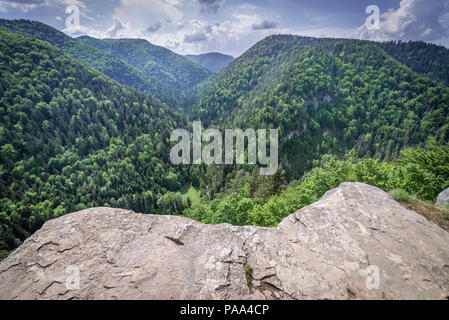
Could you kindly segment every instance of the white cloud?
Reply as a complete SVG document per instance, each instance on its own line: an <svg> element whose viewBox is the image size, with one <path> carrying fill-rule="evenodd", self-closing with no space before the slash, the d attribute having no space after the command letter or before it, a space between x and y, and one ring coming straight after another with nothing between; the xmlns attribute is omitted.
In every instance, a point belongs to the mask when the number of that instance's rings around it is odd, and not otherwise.
<svg viewBox="0 0 449 320"><path fill-rule="evenodd" d="M300 31L288 30L282 29L282 33L292 34L310 37L327 38L351 38L354 31L353 29L329 27L325 27L321 28L316 28L301 30Z"/></svg>
<svg viewBox="0 0 449 320"><path fill-rule="evenodd" d="M256 10L257 8L257 6L246 3L242 4L237 7L244 10Z"/></svg>
<svg viewBox="0 0 449 320"><path fill-rule="evenodd" d="M129 21L133 27L139 27L143 25L149 25L163 19L169 19L172 21L178 21L183 17L183 13L176 7L181 4L179 1L147 0L122 0L120 6L115 9L114 18L118 18L122 21Z"/></svg>
<svg viewBox="0 0 449 320"><path fill-rule="evenodd" d="M198 1L200 5L200 13L203 13L216 14L221 7L225 4L225 0L198 0Z"/></svg>
<svg viewBox="0 0 449 320"><path fill-rule="evenodd" d="M413 40L436 41L448 36L449 18L449 0L401 0L399 9L391 9L380 16L380 29L375 29L369 30L363 25L354 32L355 37L372 40Z"/></svg>
<svg viewBox="0 0 449 320"><path fill-rule="evenodd" d="M152 24L147 28L147 32L150 33L157 32L162 26L162 21L158 21L153 24Z"/></svg>
<svg viewBox="0 0 449 320"><path fill-rule="evenodd" d="M8 13L11 9L15 10L19 10L23 12L27 12L39 6L41 4L37 3L28 2L30 3L25 2L11 1L0 1L0 12L3 13Z"/></svg>
<svg viewBox="0 0 449 320"><path fill-rule="evenodd" d="M106 31L107 37L110 38L117 38L121 37L123 31L124 32L126 33L126 30L129 26L130 25L123 22L119 19L118 18L114 18L113 21L113 25L109 28Z"/></svg>
<svg viewBox="0 0 449 320"><path fill-rule="evenodd" d="M207 40L207 37L205 33L200 31L190 34L186 34L184 37L184 42L189 43L198 42Z"/></svg>

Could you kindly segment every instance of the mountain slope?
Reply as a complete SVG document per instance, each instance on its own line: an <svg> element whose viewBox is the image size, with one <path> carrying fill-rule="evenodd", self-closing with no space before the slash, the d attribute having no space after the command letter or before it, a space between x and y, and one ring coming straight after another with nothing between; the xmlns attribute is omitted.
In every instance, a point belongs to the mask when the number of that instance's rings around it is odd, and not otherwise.
<svg viewBox="0 0 449 320"><path fill-rule="evenodd" d="M235 60L232 56L214 52L210 52L212 53L208 53L197 55L185 55L184 57L197 64L205 68L214 73L218 71L226 66Z"/></svg>
<svg viewBox="0 0 449 320"><path fill-rule="evenodd" d="M122 84L130 86L147 93L172 106L179 106L186 91L195 85L209 77L211 73L205 69L178 55L165 48L152 45L146 41L134 39L117 41L116 45L109 47L115 40L102 40L86 37L74 39L59 31L43 23L24 20L12 20L0 19L0 26L17 33L45 41L57 47L74 58L94 68Z"/></svg>
<svg viewBox="0 0 449 320"><path fill-rule="evenodd" d="M397 41L390 41L386 42L374 43L379 47L396 60L406 65L416 72L424 75L435 80L444 82L446 85L449 84L449 49L443 46L428 43L420 41L411 41L407 42Z"/></svg>
<svg viewBox="0 0 449 320"><path fill-rule="evenodd" d="M94 68L120 83L126 85L136 88L144 92L147 91L163 101L168 100L163 95L159 94L160 91L155 88L146 76L140 71L132 66L108 53L103 51L80 43L63 33L49 26L39 22L24 20L10 20L0 19L0 26L19 34L32 37L49 43L57 47L74 58Z"/></svg>
<svg viewBox="0 0 449 320"><path fill-rule="evenodd" d="M191 101L193 115L200 118L205 126L252 128L279 128L282 163L290 177L298 177L324 154L331 153L342 155L354 147L360 156L387 159L394 159L405 146L421 146L432 136L442 143L449 140L449 89L444 86L414 72L390 57L374 44L366 41L333 39L319 39L285 35L267 37L258 43L231 64L197 87L196 97Z"/></svg>
<svg viewBox="0 0 449 320"><path fill-rule="evenodd" d="M175 128L188 126L183 117L166 106L134 89L123 86L64 54L58 49L45 42L16 34L0 27L0 252L0 256L16 247L47 220L65 213L89 207L110 205L145 212L157 212L157 202L161 195L172 189L175 183L181 184L186 182L184 168L172 168L169 159L170 146L169 142L170 132Z"/></svg>
<svg viewBox="0 0 449 320"><path fill-rule="evenodd" d="M125 61L129 64L142 71L155 85L158 89L171 90L174 99L179 103L180 98L185 90L188 90L209 77L211 73L202 67L167 49L159 46L153 45L147 41L142 39L98 39L85 36L76 39L81 43L100 49L113 55Z"/></svg>

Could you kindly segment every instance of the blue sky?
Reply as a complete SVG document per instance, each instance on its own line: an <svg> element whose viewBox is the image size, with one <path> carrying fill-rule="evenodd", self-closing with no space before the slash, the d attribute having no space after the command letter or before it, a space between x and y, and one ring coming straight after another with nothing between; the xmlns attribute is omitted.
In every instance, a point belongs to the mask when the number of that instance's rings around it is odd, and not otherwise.
<svg viewBox="0 0 449 320"><path fill-rule="evenodd" d="M164 46L180 54L195 54L216 51L238 56L258 41L271 34L286 33L322 37L334 37L357 38L376 40L422 40L449 46L449 0L342 0L338 1L308 0L146 0L22 0L7 1L0 0L0 17L13 19L20 18L42 21L72 36L77 36L85 34L100 38L143 38L155 44ZM376 5L380 11L380 24L378 29L369 30L364 24L369 15L365 12L368 5ZM80 11L80 25L74 28L65 26L68 15L65 8L70 5L76 5Z"/></svg>

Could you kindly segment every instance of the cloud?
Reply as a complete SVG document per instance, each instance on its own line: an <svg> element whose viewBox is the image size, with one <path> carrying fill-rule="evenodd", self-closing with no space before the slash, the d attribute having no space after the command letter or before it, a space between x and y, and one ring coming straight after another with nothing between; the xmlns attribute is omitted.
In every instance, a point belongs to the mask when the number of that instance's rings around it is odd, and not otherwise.
<svg viewBox="0 0 449 320"><path fill-rule="evenodd" d="M35 1L29 0L4 1L2 1L4 0L0 1L0 12L3 13L8 13L11 9L15 10L19 10L23 12L27 12L41 5L45 4L45 2L40 0Z"/></svg>
<svg viewBox="0 0 449 320"><path fill-rule="evenodd" d="M279 24L277 21L269 20L263 20L259 22L257 22L252 24L251 27L254 30L259 30L272 29L277 28Z"/></svg>
<svg viewBox="0 0 449 320"><path fill-rule="evenodd" d="M380 16L380 29L369 30L364 24L356 30L355 36L360 38L379 41L386 40L413 40L436 41L445 37L449 36L449 0L401 0L399 8L395 10L391 9Z"/></svg>
<svg viewBox="0 0 449 320"><path fill-rule="evenodd" d="M198 42L207 40L207 37L205 33L201 32L196 32L192 34L186 34L184 37L184 42L189 43Z"/></svg>
<svg viewBox="0 0 449 320"><path fill-rule="evenodd" d="M281 21L281 16L275 16L270 12L263 12L263 16L252 12L248 14L242 14L241 9L236 5L233 11L224 18L217 19L203 16L199 19L197 4L199 0L194 0L196 5L190 5L193 3L177 0L122 0L111 11L110 20L106 19L93 23L82 23L78 29L62 30L73 36L78 36L84 34L98 38L142 38L153 44L158 45L174 50L180 54L197 54L214 51L226 53L236 56L267 35L280 32L279 28L268 29L271 20ZM256 30L251 27L254 25L261 28Z"/></svg>
<svg viewBox="0 0 449 320"><path fill-rule="evenodd" d="M256 10L257 8L257 6L246 3L239 5L238 8L246 10Z"/></svg>
<svg viewBox="0 0 449 320"><path fill-rule="evenodd" d="M130 23L135 29L141 28L148 25L149 22L157 22L165 19L169 19L172 21L178 21L183 17L183 13L177 8L179 2L171 0L172 1L164 0L121 0L121 5L114 10L114 17Z"/></svg>
<svg viewBox="0 0 449 320"><path fill-rule="evenodd" d="M113 24L106 32L108 37L113 38L119 37L121 32L121 31L126 30L126 26L125 25L120 19L116 18L113 19Z"/></svg>
<svg viewBox="0 0 449 320"><path fill-rule="evenodd" d="M148 27L147 30L148 33L152 33L158 31L162 26L162 22L160 21L158 21Z"/></svg>
<svg viewBox="0 0 449 320"><path fill-rule="evenodd" d="M200 13L206 13L215 14L217 13L219 8L220 8L224 5L225 1L226 0L198 0L198 1L200 5Z"/></svg>

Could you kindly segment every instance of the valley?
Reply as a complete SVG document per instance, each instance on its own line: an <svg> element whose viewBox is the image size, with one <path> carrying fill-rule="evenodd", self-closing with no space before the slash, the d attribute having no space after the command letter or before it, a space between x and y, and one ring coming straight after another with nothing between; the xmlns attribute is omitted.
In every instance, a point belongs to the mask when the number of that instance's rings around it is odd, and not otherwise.
<svg viewBox="0 0 449 320"><path fill-rule="evenodd" d="M270 35L236 58L224 55L213 61L183 56L142 39L98 39L86 36L73 38L40 22L1 19L0 24L0 228L0 259L5 258L47 221L69 213L95 207L121 208L145 214L178 215L208 224L230 223L241 226L275 227L292 213L319 200L325 193L345 182L363 182L387 192L395 190L433 206L439 193L449 187L449 92L447 73L449 51L446 47L420 42L379 42L344 39L316 38L288 35ZM176 128L192 133L197 120L203 129L214 128L224 133L226 129L279 130L279 162L273 175L259 175L263 163L197 164L174 165L170 159L170 150L175 144L169 137ZM444 226L449 219L447 209L443 206L438 214Z"/></svg>

